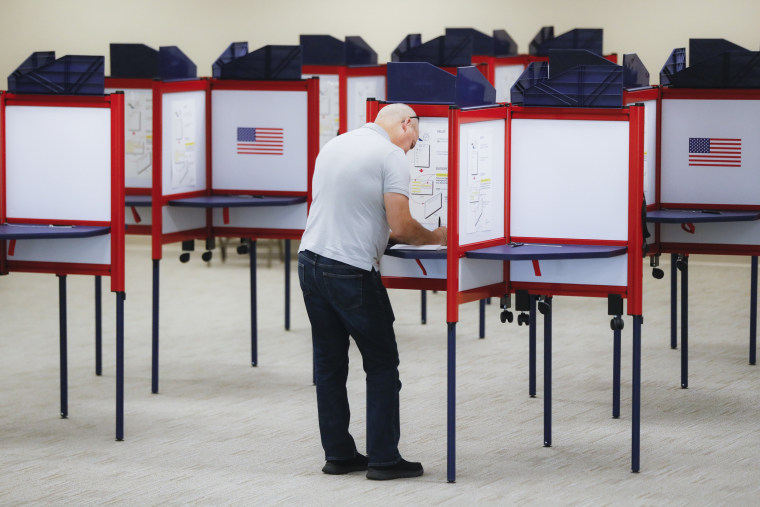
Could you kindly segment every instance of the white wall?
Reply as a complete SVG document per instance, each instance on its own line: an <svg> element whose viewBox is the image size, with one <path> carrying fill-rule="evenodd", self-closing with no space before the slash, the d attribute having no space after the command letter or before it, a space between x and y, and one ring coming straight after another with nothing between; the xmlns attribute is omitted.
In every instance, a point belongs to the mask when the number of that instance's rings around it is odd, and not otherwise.
<svg viewBox="0 0 760 507"><path fill-rule="evenodd" d="M106 76L110 73L108 55L110 42L144 43L156 49L162 45L176 45L197 65L199 76L210 76L212 63L232 41L248 41L250 51L267 44L298 44L299 34L327 34L343 40L348 35L360 35L377 52L380 63L389 60L391 52L408 33L420 33L424 42L443 34L446 27L470 27L491 35L493 29L505 29L517 43L520 53L527 53L529 43L542 26L553 26L557 35L574 28L604 28L604 53L637 53L649 70L652 84L658 83L660 69L674 47L688 47L688 38L723 38L752 50L758 50L760 42L757 26L760 21L760 0L750 0L382 0L62 0L3 0L0 4L0 89L7 89L7 76L34 51L55 51L58 57L68 54L97 54L106 56Z"/></svg>

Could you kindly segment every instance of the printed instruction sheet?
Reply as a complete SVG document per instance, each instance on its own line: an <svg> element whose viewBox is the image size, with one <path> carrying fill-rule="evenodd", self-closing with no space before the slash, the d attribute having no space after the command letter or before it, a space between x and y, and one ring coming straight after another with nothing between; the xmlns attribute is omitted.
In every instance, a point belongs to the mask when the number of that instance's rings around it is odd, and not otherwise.
<svg viewBox="0 0 760 507"><path fill-rule="evenodd" d="M492 185L493 157L493 130L484 128L469 131L467 137L467 145L468 205L466 231L470 233L489 231L491 227Z"/></svg>
<svg viewBox="0 0 760 507"><path fill-rule="evenodd" d="M448 118L420 118L419 138L414 149L406 153L411 165L410 200L410 209L412 217L424 225L431 229L447 223L448 195Z"/></svg>
<svg viewBox="0 0 760 507"><path fill-rule="evenodd" d="M190 186L196 184L196 170L197 163L195 134L196 130L196 120L193 100L179 100L172 103L172 145L171 184L174 189L184 186Z"/></svg>

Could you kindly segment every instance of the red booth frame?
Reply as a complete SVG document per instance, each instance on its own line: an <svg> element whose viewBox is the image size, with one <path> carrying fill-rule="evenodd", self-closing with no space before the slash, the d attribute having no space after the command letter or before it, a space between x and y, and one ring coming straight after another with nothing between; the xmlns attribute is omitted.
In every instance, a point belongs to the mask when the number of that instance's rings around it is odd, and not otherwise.
<svg viewBox="0 0 760 507"><path fill-rule="evenodd" d="M124 177L125 147L125 131L124 94L118 93L96 96L26 95L0 92L0 195L0 223L24 224L101 226L110 228L111 243L110 248L111 259L109 264L99 264L64 262L16 261L7 259L5 240L0 240L0 274L6 274L12 271L56 274L59 278L59 297L61 301L61 417L67 416L66 320L65 315L66 275L95 275L97 292L95 306L100 307L100 276L109 276L111 281L111 291L116 293L116 422L115 439L120 442L124 437L124 314L125 286L125 237L124 202L125 198ZM109 221L86 220L64 220L53 217L46 219L33 219L21 217L8 217L6 206L6 106L18 106L39 107L70 107L110 109L111 151L110 161L111 171L111 215ZM100 348L100 321L98 316L96 320L96 374L101 375Z"/></svg>
<svg viewBox="0 0 760 507"><path fill-rule="evenodd" d="M111 276L111 292L125 292L124 269L124 114L124 94L114 94L102 96L75 96L27 95L4 93L0 95L0 162L0 187L2 191L0 198L0 223L10 222L20 224L107 226L111 228L111 264L99 264L23 261L16 261L5 258L5 251L3 248L2 272L12 271L25 272L50 273L59 275L74 274L104 276ZM5 110L6 106L74 107L111 109L111 221L79 220L64 220L53 217L42 219L7 216L5 192L6 188L6 150L5 137L6 129Z"/></svg>

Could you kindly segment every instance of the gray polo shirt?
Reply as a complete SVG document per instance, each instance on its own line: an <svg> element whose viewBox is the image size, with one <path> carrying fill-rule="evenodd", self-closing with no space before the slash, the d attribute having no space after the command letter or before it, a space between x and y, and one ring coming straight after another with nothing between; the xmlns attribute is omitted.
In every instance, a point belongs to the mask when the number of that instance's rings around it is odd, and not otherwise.
<svg viewBox="0 0 760 507"><path fill-rule="evenodd" d="M312 203L299 250L306 250L369 271L374 267L379 270L379 261L386 247L390 231L385 210L383 194L391 192L409 196L410 173L409 164L402 149L391 143L387 132L381 127L373 123L368 123L362 127L338 136L327 143L317 156L312 185Z"/></svg>

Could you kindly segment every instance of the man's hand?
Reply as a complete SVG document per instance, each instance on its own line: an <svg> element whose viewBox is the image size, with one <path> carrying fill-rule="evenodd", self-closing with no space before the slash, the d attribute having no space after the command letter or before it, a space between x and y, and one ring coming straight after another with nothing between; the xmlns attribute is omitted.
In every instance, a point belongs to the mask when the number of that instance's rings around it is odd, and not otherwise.
<svg viewBox="0 0 760 507"><path fill-rule="evenodd" d="M409 206L409 200L405 195L396 193L389 192L384 194L384 200L387 218L391 231L391 238L400 243L413 245L434 244L446 245L446 227L440 227L432 231L427 229L411 216Z"/></svg>
<svg viewBox="0 0 760 507"><path fill-rule="evenodd" d="M433 232L436 236L440 238L440 240L439 244L445 246L447 245L447 228L444 226L436 228Z"/></svg>

